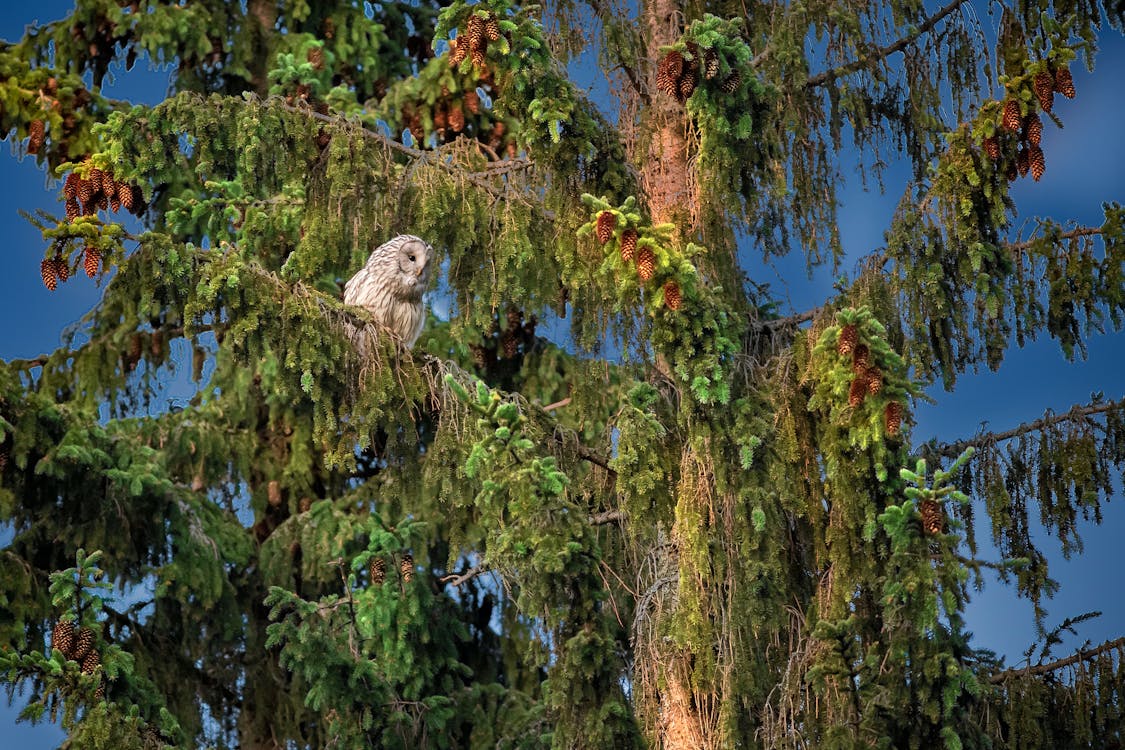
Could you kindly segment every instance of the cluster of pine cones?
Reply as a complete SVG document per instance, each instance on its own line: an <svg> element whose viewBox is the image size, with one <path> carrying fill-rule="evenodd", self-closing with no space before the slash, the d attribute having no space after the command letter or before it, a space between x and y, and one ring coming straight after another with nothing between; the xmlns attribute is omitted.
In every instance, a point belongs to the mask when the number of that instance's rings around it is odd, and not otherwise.
<svg viewBox="0 0 1125 750"><path fill-rule="evenodd" d="M55 291L59 282L66 282L71 276L69 262L60 252L56 252L54 256L41 261L41 275L44 285L51 291ZM89 278L93 278L98 274L102 257L101 251L94 247L86 246L83 252L83 262L85 273Z"/></svg>
<svg viewBox="0 0 1125 750"><path fill-rule="evenodd" d="M686 44L689 57L675 50L668 52L658 63L656 85L658 89L682 104L692 95L701 79L712 80L716 78L720 68L718 55L713 48L700 49L695 43L690 42ZM734 93L743 82L740 74L736 69L718 84L719 89L725 93Z"/></svg>
<svg viewBox="0 0 1125 750"><path fill-rule="evenodd" d="M1045 172L1045 158L1041 143L1043 123L1037 112L1031 112L1026 116L1022 116L1019 99L1009 97L1004 106L1001 121L1002 128L1014 135L1019 146L1014 160L1009 161L1006 170L1006 178L1013 182L1017 176L1026 176L1029 172L1035 181L1039 181ZM1052 112L1055 92L1069 98L1074 98L1076 93L1071 72L1066 68L1041 70L1033 79L1034 91L1040 107L1045 112ZM1002 156L1001 139L996 136L984 138L982 145L988 156L997 162Z"/></svg>
<svg viewBox="0 0 1125 750"><path fill-rule="evenodd" d="M69 620L59 620L55 625L52 632L52 647L58 649L68 660L78 662L83 674L92 674L101 664L101 656L95 648L96 638L94 631L87 627L82 627L76 631L73 621ZM98 686L95 695L95 700L103 700L105 693L104 682Z"/></svg>
<svg viewBox="0 0 1125 750"><path fill-rule="evenodd" d="M859 342L859 333L855 324L848 324L841 329L837 344L837 352L843 356L852 355L852 370L854 376L849 387L848 404L854 408L860 406L868 395L877 395L883 390L884 380L881 370L871 362L870 349L864 344ZM887 436L894 436L899 433L903 416L903 405L896 401L890 401L884 409L884 418Z"/></svg>
<svg viewBox="0 0 1125 750"><path fill-rule="evenodd" d="M626 263L635 262L638 276L641 281L646 283L654 277L656 268L656 257L651 248L645 245L638 250L639 233L631 226L622 231L619 244L622 261ZM596 217L595 224L595 234L599 242L604 245L612 239L616 228L617 216L611 211L600 211ZM676 281L669 279L663 286L665 304L672 311L678 311L682 305L682 291Z"/></svg>
<svg viewBox="0 0 1125 750"><path fill-rule="evenodd" d="M139 218L145 210L143 195L139 187L115 179L113 175L96 167L91 167L84 179L74 172L67 175L63 189L67 219L71 221L81 215L94 215L98 209L116 212L122 207Z"/></svg>
<svg viewBox="0 0 1125 750"><path fill-rule="evenodd" d="M381 556L372 557L369 563L369 573L371 585L376 586L382 585L386 579L386 559ZM399 570L403 583L408 584L413 580L414 572L414 560L412 555L408 552L402 556L400 561Z"/></svg>
<svg viewBox="0 0 1125 750"><path fill-rule="evenodd" d="M470 344L469 346L473 361L477 368L487 371L497 362L498 358L513 359L519 355L521 346L525 354L534 346L537 317L533 315L525 321L522 310L512 307L506 313L506 327L500 331L498 322L494 331L499 330L499 337L495 341L488 336L482 344Z"/></svg>
<svg viewBox="0 0 1125 750"><path fill-rule="evenodd" d="M481 70L485 68L487 47L489 43L497 41L501 38L502 32L497 17L491 11L485 19L474 12L469 17L464 34L459 33L457 38L449 40L450 48L450 66L458 66L467 56L471 59L474 66Z"/></svg>

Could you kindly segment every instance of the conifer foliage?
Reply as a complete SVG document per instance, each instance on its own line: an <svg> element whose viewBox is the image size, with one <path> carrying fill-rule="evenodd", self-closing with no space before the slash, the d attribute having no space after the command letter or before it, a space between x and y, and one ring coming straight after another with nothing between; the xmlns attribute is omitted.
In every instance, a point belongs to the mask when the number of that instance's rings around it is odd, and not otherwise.
<svg viewBox="0 0 1125 750"><path fill-rule="evenodd" d="M9 270L61 297L79 284L102 284L104 295L58 351L0 364L0 526L0 682L25 688L24 717L60 722L72 747L722 749L1111 747L1125 734L1121 640L1047 662L1007 666L972 641L963 617L970 582L993 568L1036 606L1055 589L1033 518L1071 555L1119 481L1125 458L1125 407L1103 397L1009 430L920 445L912 437L914 407L931 384L953 389L966 368L1000 367L1007 348L1046 333L1073 359L1091 329L1125 323L1125 209L1109 202L1098 227L1046 216L1020 235L1008 184L1022 172L1049 182L1046 157L1077 94L1070 69L1109 23L1098 5L994 3L1002 26L995 50L963 3L744 4L679 2L519 4L510 0L398 3L79 0L72 14L0 46L0 134L57 182L59 210L27 215L43 236L42 248L13 250ZM898 151L914 170L885 241L813 311L782 318L754 259L804 251L809 266L843 266L834 190L848 170L880 170ZM401 232L423 236L439 253L431 316L415 348L407 352L340 300L342 285L377 246ZM104 97L103 78L152 61L175 62L168 97L153 106ZM592 43L610 83L609 101L592 101L567 64ZM988 529L1001 560L978 559L977 529ZM173 378L193 389L187 399L166 399Z"/></svg>

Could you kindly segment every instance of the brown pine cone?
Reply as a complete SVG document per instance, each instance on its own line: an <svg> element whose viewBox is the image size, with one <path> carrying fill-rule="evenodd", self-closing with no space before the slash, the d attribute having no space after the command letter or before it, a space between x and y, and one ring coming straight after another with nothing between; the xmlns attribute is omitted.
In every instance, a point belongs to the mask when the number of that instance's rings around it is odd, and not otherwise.
<svg viewBox="0 0 1125 750"><path fill-rule="evenodd" d="M665 303L670 310L677 311L682 307L682 292L677 282L673 280L669 280L665 284L663 288Z"/></svg>
<svg viewBox="0 0 1125 750"><path fill-rule="evenodd" d="M1067 98L1075 98L1076 93L1071 72L1068 68L1060 68L1055 71L1054 90Z"/></svg>
<svg viewBox="0 0 1125 750"><path fill-rule="evenodd" d="M414 574L414 559L410 553L405 553L402 558L400 565L400 572L404 583L409 583L412 581Z"/></svg>
<svg viewBox="0 0 1125 750"><path fill-rule="evenodd" d="M597 240L603 244L607 242L612 238L617 219L616 215L612 211L604 210L597 214L595 227Z"/></svg>
<svg viewBox="0 0 1125 750"><path fill-rule="evenodd" d="M77 199L72 197L65 200L65 213L68 221L72 221L81 215L81 207Z"/></svg>
<svg viewBox="0 0 1125 750"><path fill-rule="evenodd" d="M55 273L60 281L65 282L70 278L70 269L67 260L61 255L56 255L53 261Z"/></svg>
<svg viewBox="0 0 1125 750"><path fill-rule="evenodd" d="M466 91L463 97L464 107L473 115L477 115L481 112L480 102L480 98L475 89L471 89Z"/></svg>
<svg viewBox="0 0 1125 750"><path fill-rule="evenodd" d="M1030 171L1035 181L1039 181L1045 172L1045 160L1044 153L1041 147L1033 144L1028 148L1028 159Z"/></svg>
<svg viewBox="0 0 1125 750"><path fill-rule="evenodd" d="M1053 105L1055 78L1050 71L1044 70L1035 75L1033 84L1034 90L1040 106L1045 112L1051 112Z"/></svg>
<svg viewBox="0 0 1125 750"><path fill-rule="evenodd" d="M91 649L81 661L81 671L85 674L92 674L101 664L101 659L99 653L95 650Z"/></svg>
<svg viewBox="0 0 1125 750"><path fill-rule="evenodd" d="M87 246L84 251L84 269L86 274L89 278L93 278L99 273L99 266L101 259L101 252L96 248Z"/></svg>
<svg viewBox="0 0 1125 750"><path fill-rule="evenodd" d="M1002 118L1002 127L1014 133L1019 133L1022 127L1022 115L1020 105L1017 99L1013 98L1009 98L1005 103Z"/></svg>
<svg viewBox="0 0 1125 750"><path fill-rule="evenodd" d="M78 186L81 179L79 175L74 172L70 172L65 179L63 190L64 198L69 199L73 199L77 197Z"/></svg>
<svg viewBox="0 0 1125 750"><path fill-rule="evenodd" d="M1021 146L1017 154L1016 165L1021 176L1025 176L1028 174L1030 167L1030 155L1026 144Z"/></svg>
<svg viewBox="0 0 1125 750"><path fill-rule="evenodd" d="M638 234L636 230L632 228L627 228L622 234L620 242L620 252L622 261L627 263L632 261L635 255L638 238Z"/></svg>
<svg viewBox="0 0 1125 750"><path fill-rule="evenodd" d="M728 94L736 93L742 82L741 74L736 70L731 73L722 83L720 87L722 91Z"/></svg>
<svg viewBox="0 0 1125 750"><path fill-rule="evenodd" d="M868 368L865 372L864 376L866 380L868 393L871 395L876 395L881 392L883 385L883 377L881 371L877 368Z"/></svg>
<svg viewBox="0 0 1125 750"><path fill-rule="evenodd" d="M57 290L58 278L55 269L54 258L45 258L41 263L41 275L44 285L51 291Z"/></svg>
<svg viewBox="0 0 1125 750"><path fill-rule="evenodd" d="M33 155L37 154L44 144L45 138L45 124L43 120L36 119L31 122L28 127L28 134L27 153Z"/></svg>
<svg viewBox="0 0 1125 750"><path fill-rule="evenodd" d="M861 374L856 376L852 381L849 389L848 402L851 407L857 407L862 404L868 392L868 386L866 376Z"/></svg>
<svg viewBox="0 0 1125 750"><path fill-rule="evenodd" d="M87 627L82 627L78 633L74 650L72 656L73 660L80 663L84 661L88 654L92 653L95 642L95 634L93 630Z"/></svg>
<svg viewBox="0 0 1125 750"><path fill-rule="evenodd" d="M385 582L386 574L386 561L382 556L372 557L369 563L369 573L371 585L377 586L381 585Z"/></svg>
<svg viewBox="0 0 1125 750"><path fill-rule="evenodd" d="M885 408L884 413L886 432L887 436L897 436L900 430L904 412L903 405L896 401L888 403Z"/></svg>
<svg viewBox="0 0 1125 750"><path fill-rule="evenodd" d="M994 137L985 137L981 143L987 156L994 161L999 160L1001 151L998 139Z"/></svg>
<svg viewBox="0 0 1125 750"><path fill-rule="evenodd" d="M1043 125L1042 121L1037 113L1030 113L1026 119L1024 129L1027 141L1034 146L1039 146L1041 143L1041 138L1043 129Z"/></svg>
<svg viewBox="0 0 1125 750"><path fill-rule="evenodd" d="M639 249L637 256L637 267L638 275L642 282L646 282L652 279L655 272L656 259L653 251L649 246L645 246Z"/></svg>
<svg viewBox="0 0 1125 750"><path fill-rule="evenodd" d="M451 66L457 66L468 56L468 44L460 38L449 39L450 52L449 53L449 62Z"/></svg>
<svg viewBox="0 0 1125 750"><path fill-rule="evenodd" d="M74 650L76 635L73 621L69 620L60 620L55 625L52 631L52 647L58 649L65 657L69 659Z"/></svg>
<svg viewBox="0 0 1125 750"><path fill-rule="evenodd" d="M487 39L494 42L499 40L501 36L501 30L498 19L494 16L491 16L485 23L484 28L484 32Z"/></svg>
<svg viewBox="0 0 1125 750"><path fill-rule="evenodd" d="M852 353L855 349L859 338L857 327L853 324L847 324L840 330L837 346L838 354L845 355Z"/></svg>

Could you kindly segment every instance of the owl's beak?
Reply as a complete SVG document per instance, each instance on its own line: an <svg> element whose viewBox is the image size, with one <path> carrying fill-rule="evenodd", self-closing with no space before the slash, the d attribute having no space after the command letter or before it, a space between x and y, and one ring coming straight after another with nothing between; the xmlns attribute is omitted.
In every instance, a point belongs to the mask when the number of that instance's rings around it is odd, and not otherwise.
<svg viewBox="0 0 1125 750"><path fill-rule="evenodd" d="M421 278L425 270L425 268L420 268L417 272L417 278Z"/></svg>

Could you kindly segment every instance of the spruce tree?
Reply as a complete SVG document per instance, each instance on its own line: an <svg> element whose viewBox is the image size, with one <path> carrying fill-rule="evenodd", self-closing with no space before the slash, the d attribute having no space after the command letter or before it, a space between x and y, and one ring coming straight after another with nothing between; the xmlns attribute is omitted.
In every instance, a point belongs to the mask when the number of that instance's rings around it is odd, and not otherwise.
<svg viewBox="0 0 1125 750"><path fill-rule="evenodd" d="M70 15L0 47L0 131L55 179L64 211L28 216L43 232L42 254L19 267L63 295L79 269L105 283L104 295L57 352L0 364L0 519L14 530L0 558L0 676L31 689L24 715L61 721L73 747L362 748L1033 748L1121 746L1124 640L1015 669L974 646L962 619L969 585L991 565L1038 607L1054 585L1030 524L1037 517L1069 553L1080 549L1082 522L1097 521L1125 460L1122 402L1098 400L1008 431L921 445L911 440L912 409L929 383L952 390L965 370L999 367L1008 348L1046 333L1073 359L1092 330L1120 327L1125 306L1125 210L1107 202L1100 227L1044 216L1031 237L1018 237L1010 181L1041 177L1074 89L1071 65L1089 64L1102 26L1121 31L1120 3L989 3L996 39L963 0L935 8L894 0L878 3L512 3L82 0ZM885 242L815 310L782 318L768 289L747 277L745 246L771 257L799 251L812 267L842 261L834 191L857 151L870 171L899 154L912 168ZM423 236L441 255L436 299L450 306L409 352L339 298L342 284L376 246L400 232ZM125 76L139 58L175 65L168 98L153 107L108 98L100 88L110 68ZM607 73L611 113L573 82L567 65L588 49ZM973 521L988 529L1003 559L979 559ZM160 407L172 379L193 384L184 408Z"/></svg>

